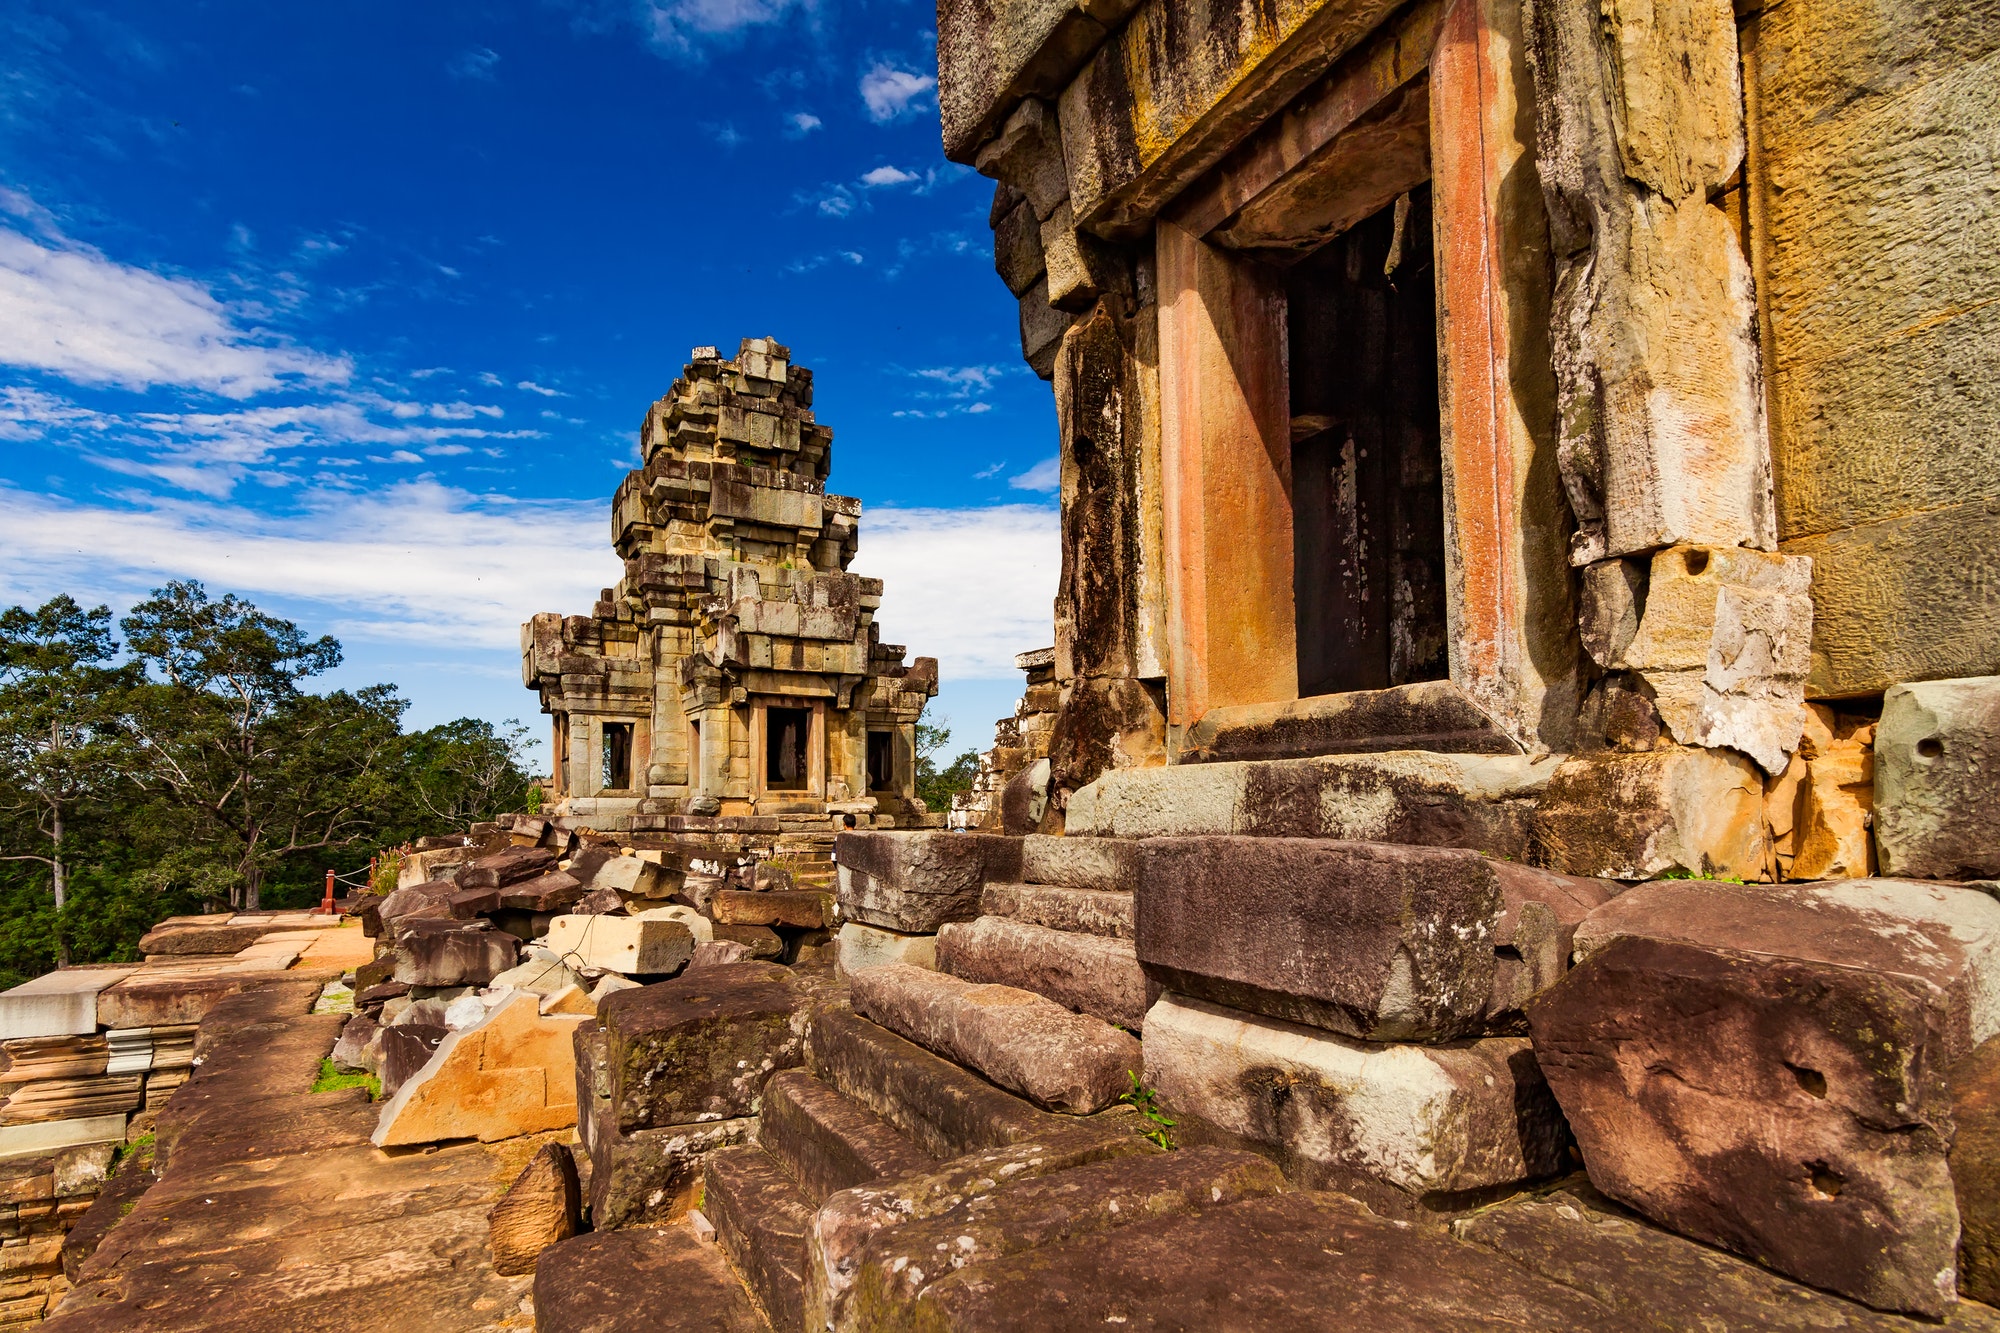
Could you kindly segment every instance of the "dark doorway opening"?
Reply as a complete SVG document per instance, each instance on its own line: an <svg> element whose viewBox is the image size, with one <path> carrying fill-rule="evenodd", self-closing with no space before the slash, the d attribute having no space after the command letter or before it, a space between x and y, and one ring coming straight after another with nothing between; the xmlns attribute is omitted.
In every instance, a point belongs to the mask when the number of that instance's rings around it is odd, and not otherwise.
<svg viewBox="0 0 2000 1333"><path fill-rule="evenodd" d="M1430 189L1426 183L1360 222L1289 271L1288 282L1295 594L1299 693L1303 697L1447 678L1442 470Z"/></svg>
<svg viewBox="0 0 2000 1333"><path fill-rule="evenodd" d="M771 707L766 710L766 788L772 790L805 790L808 786L807 773L811 710L797 708Z"/></svg>
<svg viewBox="0 0 2000 1333"><path fill-rule="evenodd" d="M602 787L609 790L624 790L630 787L633 725L629 723L607 723L603 724Z"/></svg>
<svg viewBox="0 0 2000 1333"><path fill-rule="evenodd" d="M701 724L698 720L691 720L690 725L688 763L689 787L699 792L701 784L702 765L701 742L702 737Z"/></svg>
<svg viewBox="0 0 2000 1333"><path fill-rule="evenodd" d="M894 733L885 731L870 731L867 735L867 769L869 790L877 792L891 791L895 788L894 771Z"/></svg>

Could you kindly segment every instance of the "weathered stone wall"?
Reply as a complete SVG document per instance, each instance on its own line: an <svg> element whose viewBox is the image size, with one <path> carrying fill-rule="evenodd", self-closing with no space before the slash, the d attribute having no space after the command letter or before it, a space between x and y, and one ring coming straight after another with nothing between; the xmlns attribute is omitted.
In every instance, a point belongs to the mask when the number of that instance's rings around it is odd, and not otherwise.
<svg viewBox="0 0 2000 1333"><path fill-rule="evenodd" d="M1871 0L1788 1L1763 8L1744 28L1744 55L1750 123L1749 196L1768 360L1779 535L1784 551L1812 558L1815 624L1809 692L1820 697L1873 694L1896 682L2000 672L2000 387L2000 5L1987 0L1940 4Z"/></svg>

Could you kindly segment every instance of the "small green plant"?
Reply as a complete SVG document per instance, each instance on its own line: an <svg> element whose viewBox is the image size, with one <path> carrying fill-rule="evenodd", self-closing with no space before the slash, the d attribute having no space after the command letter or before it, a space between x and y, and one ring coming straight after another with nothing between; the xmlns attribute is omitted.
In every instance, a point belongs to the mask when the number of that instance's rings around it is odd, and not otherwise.
<svg viewBox="0 0 2000 1333"><path fill-rule="evenodd" d="M1699 874L1682 867L1677 867L1654 877L1658 880L1699 880L1743 885L1747 882L1743 879L1735 876L1719 876L1707 874Z"/></svg>
<svg viewBox="0 0 2000 1333"><path fill-rule="evenodd" d="M393 855L382 855L376 862L370 886L374 892L386 894L395 891L400 874L401 857Z"/></svg>
<svg viewBox="0 0 2000 1333"><path fill-rule="evenodd" d="M322 1057L319 1073L310 1090L314 1093L334 1092L357 1087L366 1089L371 1100L379 1100L381 1096L381 1086L376 1076L365 1072L347 1073L338 1069L330 1057Z"/></svg>
<svg viewBox="0 0 2000 1333"><path fill-rule="evenodd" d="M1127 1070L1131 1088L1119 1097L1120 1101L1135 1108L1148 1123L1139 1131L1143 1136L1163 1149L1170 1149L1174 1147L1169 1131L1178 1123L1164 1114L1157 1105L1157 1092L1143 1085L1135 1071Z"/></svg>
<svg viewBox="0 0 2000 1333"><path fill-rule="evenodd" d="M155 1134L149 1131L131 1142L115 1146L110 1172L114 1174L121 1169L129 1162L137 1161L143 1166L150 1162L155 1146Z"/></svg>
<svg viewBox="0 0 2000 1333"><path fill-rule="evenodd" d="M531 815L539 815L544 804L544 796L542 788L538 785L532 785L527 789L526 804L526 812Z"/></svg>

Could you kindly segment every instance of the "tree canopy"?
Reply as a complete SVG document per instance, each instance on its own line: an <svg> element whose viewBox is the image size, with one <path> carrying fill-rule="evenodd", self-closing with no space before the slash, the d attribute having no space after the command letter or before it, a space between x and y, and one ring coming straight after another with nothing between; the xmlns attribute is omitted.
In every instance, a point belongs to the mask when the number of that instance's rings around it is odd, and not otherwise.
<svg viewBox="0 0 2000 1333"><path fill-rule="evenodd" d="M195 909L299 906L318 901L326 869L353 872L378 848L523 808L531 782L523 766L524 726L465 718L413 733L401 727L407 705L392 685L314 692L310 683L341 663L341 646L234 596L213 597L197 582L175 582L157 590L117 623L106 606L86 610L69 595L0 613L0 984L11 984L59 962L128 959L145 928L164 916Z"/></svg>

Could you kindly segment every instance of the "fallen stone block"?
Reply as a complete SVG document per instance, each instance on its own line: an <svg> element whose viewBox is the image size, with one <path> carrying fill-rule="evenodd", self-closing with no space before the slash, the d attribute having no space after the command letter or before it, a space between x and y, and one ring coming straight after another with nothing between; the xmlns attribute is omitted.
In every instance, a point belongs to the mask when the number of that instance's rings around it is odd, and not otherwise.
<svg viewBox="0 0 2000 1333"><path fill-rule="evenodd" d="M984 916L999 917L1057 930L1129 940L1133 937L1133 893L1057 887L1033 883L1016 884L988 884L981 898Z"/></svg>
<svg viewBox="0 0 2000 1333"><path fill-rule="evenodd" d="M100 992L97 997L97 1021L106 1027L118 1029L199 1024L218 1003L258 983L258 973L218 973L183 977L148 969L135 973Z"/></svg>
<svg viewBox="0 0 2000 1333"><path fill-rule="evenodd" d="M1988 1040L1952 1068L1952 1113L1955 1132L1948 1158L1960 1220L1958 1288L1963 1295L1990 1305L2000 1303L2000 1041Z"/></svg>
<svg viewBox="0 0 2000 1333"><path fill-rule="evenodd" d="M386 1026L380 1029L378 1074L384 1098L392 1098L403 1084L425 1067L450 1030L441 1023L399 1023Z"/></svg>
<svg viewBox="0 0 2000 1333"><path fill-rule="evenodd" d="M569 1147L558 1142L543 1145L488 1214L490 1244L496 1273L510 1276L534 1273L537 1259L544 1250L577 1234L581 1228L581 1194L578 1174Z"/></svg>
<svg viewBox="0 0 2000 1333"><path fill-rule="evenodd" d="M1769 831L1763 815L1764 781L1753 762L1731 751L1676 747L1636 753L1601 752L1570 757L1555 771L1535 815L1537 837L1547 864L1567 873L1637 881L1672 873L1754 880L1765 876L1770 858Z"/></svg>
<svg viewBox="0 0 2000 1333"><path fill-rule="evenodd" d="M750 946L734 940L709 940L697 944L687 966L687 972L707 967L714 967L755 960Z"/></svg>
<svg viewBox="0 0 2000 1333"><path fill-rule="evenodd" d="M557 913L570 911L585 894L583 887L575 878L559 870L516 883L499 891L500 904L505 909L539 913Z"/></svg>
<svg viewBox="0 0 2000 1333"><path fill-rule="evenodd" d="M676 921L686 926L698 944L714 940L714 920L689 906L678 903L649 908L632 914L636 919Z"/></svg>
<svg viewBox="0 0 2000 1333"><path fill-rule="evenodd" d="M624 900L614 889L594 889L587 892L566 910L570 915L594 915L624 912Z"/></svg>
<svg viewBox="0 0 2000 1333"><path fill-rule="evenodd" d="M591 1147L590 1214L593 1227L601 1229L656 1225L683 1217L695 1201L705 1160L711 1153L752 1142L758 1126L754 1118L735 1118L628 1131L620 1130L608 1114L601 1113Z"/></svg>
<svg viewBox="0 0 2000 1333"><path fill-rule="evenodd" d="M454 878L460 889L503 888L547 874L556 868L554 854L546 849L531 847L513 847L469 861L459 868Z"/></svg>
<svg viewBox="0 0 2000 1333"><path fill-rule="evenodd" d="M519 941L513 936L490 927L487 923L421 918L398 923L394 980L413 986L440 987L483 986L518 963Z"/></svg>
<svg viewBox="0 0 2000 1333"><path fill-rule="evenodd" d="M849 920L841 926L838 936L838 970L843 975L868 967L897 963L926 968L936 968L936 936L928 934L907 934Z"/></svg>
<svg viewBox="0 0 2000 1333"><path fill-rule="evenodd" d="M495 988L508 987L547 996L571 987L582 988L585 984L582 977L545 950L537 950L531 946L528 957L517 966L495 976L489 984Z"/></svg>
<svg viewBox="0 0 2000 1333"><path fill-rule="evenodd" d="M458 920L471 920L495 916L502 910L500 889L494 888L457 889L444 900L452 918Z"/></svg>
<svg viewBox="0 0 2000 1333"><path fill-rule="evenodd" d="M674 980L618 992L600 1000L600 1023L605 1033L609 1093L616 1125L625 1131L747 1116L756 1112L764 1079L773 1071L801 1063L808 991L789 970L775 964L747 962L701 970Z"/></svg>
<svg viewBox="0 0 2000 1333"><path fill-rule="evenodd" d="M775 1329L803 1328L804 1265L807 1253L806 1234L813 1218L812 1206L783 1168L772 1157L754 1145L720 1151L703 1163L703 1210L716 1229L718 1246L728 1257Z"/></svg>
<svg viewBox="0 0 2000 1333"><path fill-rule="evenodd" d="M356 1013L347 1021L329 1056L337 1068L353 1071L375 1072L380 1068L383 1026L367 1013Z"/></svg>
<svg viewBox="0 0 2000 1333"><path fill-rule="evenodd" d="M824 894L803 891L750 891L725 889L717 891L712 897L709 909L716 921L729 924L820 928L826 925L829 914Z"/></svg>
<svg viewBox="0 0 2000 1333"><path fill-rule="evenodd" d="M1129 1088L1128 1073L1142 1067L1141 1050L1137 1039L1097 1019L1076 1014L1041 995L1007 986L977 985L942 973L890 964L851 975L851 1002L856 1012L1046 1108L1083 1116L1104 1109Z"/></svg>
<svg viewBox="0 0 2000 1333"><path fill-rule="evenodd" d="M541 1015L534 995L519 992L502 1000L476 1025L447 1033L426 1065L404 1081L384 1105L372 1141L380 1148L471 1137L488 1142L572 1126L576 1123L574 1036L577 1025L589 1019L572 1015Z"/></svg>
<svg viewBox="0 0 2000 1333"><path fill-rule="evenodd" d="M1019 879L1020 840L995 835L922 831L841 833L836 848L841 913L845 918L904 933L934 933L943 922L974 919L979 913L979 896L988 879Z"/></svg>
<svg viewBox="0 0 2000 1333"><path fill-rule="evenodd" d="M695 940L687 925L673 920L649 920L600 914L556 916L551 922L543 944L572 968L611 971L626 975L663 975L677 972L691 958Z"/></svg>
<svg viewBox="0 0 2000 1333"><path fill-rule="evenodd" d="M677 1228L644 1228L632 1230L597 1230L560 1243L536 1266L533 1293L536 1333L766 1333L769 1327L716 1250Z"/></svg>
<svg viewBox="0 0 2000 1333"><path fill-rule="evenodd" d="M1884 880L1846 880L1778 887L1676 881L1644 885L1600 909L1576 932L1580 964L1529 1008L1537 1057L1578 1139L1592 1183L1606 1194L1682 1234L1749 1256L1784 1274L1880 1308L1938 1316L1954 1301L1959 1217L1947 1155L1953 1133L1947 1070L2000 1027L2000 903L1975 890Z"/></svg>
<svg viewBox="0 0 2000 1333"><path fill-rule="evenodd" d="M983 916L970 923L946 923L937 936L937 969L971 982L1004 985L1034 992L1068 1008L1136 1031L1157 991L1140 967L1131 941L1090 934L1073 933L993 916Z"/></svg>
<svg viewBox="0 0 2000 1333"><path fill-rule="evenodd" d="M1148 840L1140 849L1144 887L1137 899L1136 951L1148 973L1167 988L1231 1008L1316 1026L1366 1040L1439 1040L1523 1031L1522 1003L1563 975L1576 923L1619 890L1617 885L1545 872L1463 850L1304 839L1193 838Z"/></svg>
<svg viewBox="0 0 2000 1333"><path fill-rule="evenodd" d="M647 898L665 897L677 887L660 864L633 856L619 855L592 855L604 849L592 849L572 861L569 872L588 891L612 890L621 894Z"/></svg>
<svg viewBox="0 0 2000 1333"><path fill-rule="evenodd" d="M421 882L397 889L385 898L378 911L384 937L393 937L397 922L405 918L446 918L450 916L448 898L459 888L452 880L434 880Z"/></svg>
<svg viewBox="0 0 2000 1333"><path fill-rule="evenodd" d="M713 941L739 943L748 949L750 958L758 960L775 960L781 958L785 950L784 940L771 927L754 925L738 925L715 922L710 927Z"/></svg>
<svg viewBox="0 0 2000 1333"><path fill-rule="evenodd" d="M1135 844L1128 840L1104 837L1069 837L1029 834L1020 841L1020 881L1028 884L1107 892L1129 892L1137 886L1139 873Z"/></svg>
<svg viewBox="0 0 2000 1333"><path fill-rule="evenodd" d="M1993 777L2000 768L2000 675L1892 686L1885 694L1875 742L1875 840L1884 874L1963 879L2000 876L2000 786Z"/></svg>
<svg viewBox="0 0 2000 1333"><path fill-rule="evenodd" d="M1414 845L1470 848L1522 860L1531 850L1534 806L1560 761L1503 755L1458 755L1405 752L1113 770L1070 796L1065 823L1067 834L1130 839L1221 835L1368 840Z"/></svg>
<svg viewBox="0 0 2000 1333"><path fill-rule="evenodd" d="M1300 1187L1339 1189L1391 1214L1449 1206L1480 1191L1557 1174L1565 1167L1569 1133L1525 1037L1496 1037L1442 1046L1378 1045L1169 994L1163 997L1147 1017L1145 1079L1179 1123L1175 1135L1184 1142L1215 1142L1273 1153Z"/></svg>
<svg viewBox="0 0 2000 1333"><path fill-rule="evenodd" d="M759 1121L758 1144L787 1170L810 1204L815 1206L833 1193L882 1178L931 1174L939 1165L893 1126L801 1068L774 1073L766 1083Z"/></svg>
<svg viewBox="0 0 2000 1333"><path fill-rule="evenodd" d="M839 1324L856 1330L917 1325L924 1292L936 1282L975 1265L1140 1224L1158 1224L1162 1219L1193 1216L1247 1199L1281 1193L1286 1181L1269 1161L1251 1153L1214 1148L1193 1148L1178 1152L1126 1156L1010 1183L940 1214L876 1232L862 1252Z"/></svg>

